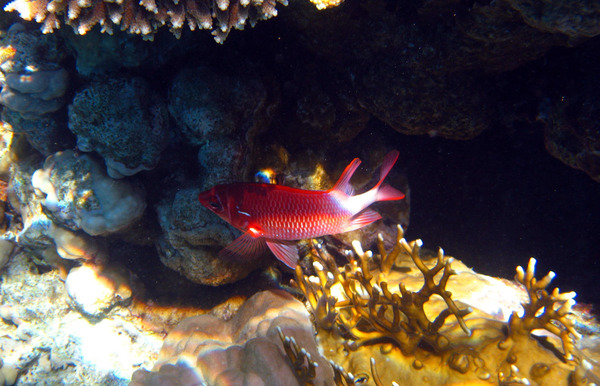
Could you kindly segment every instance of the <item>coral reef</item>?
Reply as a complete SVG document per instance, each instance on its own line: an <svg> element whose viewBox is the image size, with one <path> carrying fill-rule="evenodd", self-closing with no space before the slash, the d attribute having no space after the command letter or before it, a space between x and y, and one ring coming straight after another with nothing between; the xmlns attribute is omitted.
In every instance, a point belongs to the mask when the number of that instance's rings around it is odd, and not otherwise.
<svg viewBox="0 0 600 386"><path fill-rule="evenodd" d="M78 384L97 385L102 384L127 385L132 374L140 365L151 366L156 359L163 340L163 335L142 328L138 319L127 309L118 305L112 308L108 317L92 322L78 312L74 312L61 279L60 272L56 270L40 270L25 253L21 252L12 257L9 266L1 273L0 322L0 355L3 365L0 370L6 378L7 384L38 384L42 382L49 384Z"/></svg>
<svg viewBox="0 0 600 386"><path fill-rule="evenodd" d="M71 25L76 33L83 35L90 31L95 25L99 25L103 31L111 34L116 27L133 34L141 34L150 39L159 27L167 25L176 36L180 36L183 27L186 23L191 30L200 29L211 29L216 41L222 43L232 29L243 29L247 25L254 26L258 20L265 20L277 15L276 3L287 5L287 0L187 0L182 2L165 0L149 0L140 2L130 1L114 2L99 0L83 1L15 0L4 6L5 11L17 11L23 19L36 21L43 24L42 31L47 34L59 28L63 17L66 24Z"/></svg>
<svg viewBox="0 0 600 386"><path fill-rule="evenodd" d="M84 152L97 151L106 161L108 175L114 179L132 175L142 170L152 169L158 162L161 151L165 143L168 120L166 105L142 78L124 79L112 77L109 81L93 83L77 94L69 108L69 128L77 137L77 147Z"/></svg>
<svg viewBox="0 0 600 386"><path fill-rule="evenodd" d="M63 34L64 36L66 45L73 49L75 55L77 73L86 77L91 77L95 75L114 73L123 69L134 68L148 62L150 48L158 42L148 42L141 40L136 36L131 35L121 31L117 31L112 35L103 34L98 29L93 29L84 36L68 33Z"/></svg>
<svg viewBox="0 0 600 386"><path fill-rule="evenodd" d="M261 77L259 69L245 65L233 67L224 64L218 69L205 65L184 69L175 77L169 90L169 110L184 138L194 147L199 147L198 160L203 172L201 188L205 190L217 184L243 180L246 170L250 151L253 147L255 137L267 128L278 102L277 96L273 95L271 84Z"/></svg>
<svg viewBox="0 0 600 386"><path fill-rule="evenodd" d="M101 319L114 307L118 305L126 304L131 301L132 293L130 275L126 270L113 266L101 266L89 264L84 264L80 266L72 268L66 278L65 283L66 290L75 307L84 315L97 320Z"/></svg>
<svg viewBox="0 0 600 386"><path fill-rule="evenodd" d="M161 261L168 267L180 273L192 281L197 283L215 286L237 281L245 277L251 272L263 266L266 260L260 261L226 261L218 258L218 252L234 240L238 232L200 204L197 198L200 192L200 188L179 188L174 192L170 192L157 206L158 217L163 233L158 240L157 245Z"/></svg>
<svg viewBox="0 0 600 386"><path fill-rule="evenodd" d="M218 384L265 384L298 385L303 384L326 385L333 377L333 372L327 361L320 355L315 342L309 316L303 304L282 290L261 291L248 299L231 320L225 322L221 319L210 315L203 315L186 319L173 329L166 338L158 359L152 371L140 370L133 375L131 385L160 384L188 384L195 383ZM308 358L308 364L303 367L303 362Z"/></svg>
<svg viewBox="0 0 600 386"><path fill-rule="evenodd" d="M0 83L2 87L0 94L0 104L4 105L2 116L3 121L10 124L10 130L20 133L24 133L34 148L46 155L70 145L70 140L66 126L54 121L49 114L61 109L65 103L64 97L69 83L69 77L67 71L60 65L66 56L58 38L54 36L41 36L40 31L28 31L23 24L14 24L7 32L0 45Z"/></svg>
<svg viewBox="0 0 600 386"><path fill-rule="evenodd" d="M37 170L31 177L31 185L42 195L46 195L42 203L57 222L75 230L80 229L93 236L113 233L129 226L141 217L144 212L146 206L143 195L140 189L125 181L113 180L104 173L99 163L87 155L78 155L74 151L68 150L63 152L59 152L47 158L42 169Z"/></svg>
<svg viewBox="0 0 600 386"><path fill-rule="evenodd" d="M561 293L557 288L549 294L546 289L554 276L552 272L537 282L534 275L535 260L531 260L526 270L517 267L516 282L523 285L518 293L510 294L514 286L504 283L503 298L525 297L521 307L512 303L513 310L507 324L505 320L506 312L494 316L478 306L484 301L471 297L472 293L487 285L487 279L474 287L474 274L464 267L457 272L449 267L453 261L440 250L433 262L423 258L420 239L407 243L399 226L397 242L389 252L384 249L383 239L379 238L379 258L375 258L370 251L364 252L357 242L354 246L357 259L352 258L343 268L338 268L332 257L321 246L313 264L317 276L306 276L298 265L296 272L297 282L310 306L318 332L317 341L324 353L335 365L336 376L347 381L355 379L354 374L362 374L377 384L422 384L443 384L472 382L508 384L512 382L528 384L585 384L596 379L597 375L589 373L591 360L583 355L576 344L580 336L574 328L573 302L574 293ZM409 261L417 267L422 277L419 283L411 279ZM540 329L544 338L538 338Z"/></svg>
<svg viewBox="0 0 600 386"><path fill-rule="evenodd" d="M516 0L496 2L476 2L472 6L456 1L424 1L407 8L401 1L393 4L378 0L347 2L328 13L326 23L320 22L321 16L308 4L296 2L289 5L294 8L285 21L294 27L306 48L334 67L337 79L345 80L352 88L360 106L401 133L414 135L423 134L454 139L471 139L491 125L490 117L502 114L494 110L498 87L492 76L484 74L508 71L542 56L554 46L571 46L600 33L597 21L600 16L600 8L585 1L576 1L548 6L542 1Z"/></svg>

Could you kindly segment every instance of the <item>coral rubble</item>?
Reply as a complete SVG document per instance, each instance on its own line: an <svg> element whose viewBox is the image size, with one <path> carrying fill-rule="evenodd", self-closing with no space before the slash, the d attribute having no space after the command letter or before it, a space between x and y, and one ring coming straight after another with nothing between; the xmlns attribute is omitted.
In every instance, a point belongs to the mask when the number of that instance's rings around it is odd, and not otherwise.
<svg viewBox="0 0 600 386"><path fill-rule="evenodd" d="M159 27L167 25L177 37L186 23L191 30L200 29L211 29L216 41L222 43L232 29L243 29L247 25L254 26L258 20L265 20L277 15L276 3L287 5L287 0L187 0L183 1L157 0L144 0L139 2L128 0L118 2L99 0L80 1L76 0L14 0L4 7L6 11L17 11L23 19L36 21L43 24L42 29L43 33L50 33L61 26L61 18L67 24L72 26L77 33L82 35L88 33L96 24L100 25L103 32L111 33L115 27L125 30L132 34L140 34L151 38Z"/></svg>

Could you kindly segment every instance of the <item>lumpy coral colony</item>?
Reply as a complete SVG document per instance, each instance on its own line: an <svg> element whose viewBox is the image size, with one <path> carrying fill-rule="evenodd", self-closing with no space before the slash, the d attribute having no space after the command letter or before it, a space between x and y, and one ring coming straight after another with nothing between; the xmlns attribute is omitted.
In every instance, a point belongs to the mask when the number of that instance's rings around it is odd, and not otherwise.
<svg viewBox="0 0 600 386"><path fill-rule="evenodd" d="M36 21L43 24L42 29L43 33L50 33L61 26L61 18L78 33L82 35L90 31L95 25L99 24L103 32L111 33L116 26L133 34L140 34L151 38L159 27L167 25L177 37L186 23L191 30L200 29L211 29L216 41L222 43L232 29L242 29L248 24L254 26L258 20L265 20L277 15L276 3L287 5L287 0L146 0L139 1L125 0L110 1L95 0L14 0L4 8L8 11L17 11L23 19ZM344 0L311 0L319 10L338 5Z"/></svg>

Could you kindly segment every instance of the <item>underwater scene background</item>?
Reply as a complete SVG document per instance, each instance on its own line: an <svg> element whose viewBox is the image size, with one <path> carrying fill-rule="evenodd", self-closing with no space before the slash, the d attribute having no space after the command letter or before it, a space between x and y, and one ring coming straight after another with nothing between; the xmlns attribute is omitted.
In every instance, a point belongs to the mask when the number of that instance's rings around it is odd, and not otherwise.
<svg viewBox="0 0 600 386"><path fill-rule="evenodd" d="M417 384L588 385L600 383L598 333L595 305L600 301L597 279L600 269L600 5L587 1L341 0L167 0L133 1L3 0L0 16L0 102L1 108L0 147L0 384L175 385ZM266 248L236 244L235 254L221 252L246 230L262 242L265 236L248 224L237 229L216 215L222 208L198 199L200 193L220 184L257 182L308 190L329 190L355 157L363 160L343 194L362 194L377 185L385 155L396 149L400 156L384 181L406 195L400 200L373 203L351 218L347 232L280 244L299 252L298 266L287 267ZM308 230L330 220L315 208ZM228 201L225 206L250 217L253 210ZM298 209L283 209L284 223L294 223ZM279 205L273 195L264 200Z"/></svg>

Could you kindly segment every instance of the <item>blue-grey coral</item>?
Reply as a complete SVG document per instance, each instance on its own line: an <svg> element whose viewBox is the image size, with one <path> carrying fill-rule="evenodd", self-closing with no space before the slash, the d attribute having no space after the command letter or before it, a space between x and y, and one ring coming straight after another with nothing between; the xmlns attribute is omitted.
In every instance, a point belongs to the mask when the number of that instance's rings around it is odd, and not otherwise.
<svg viewBox="0 0 600 386"><path fill-rule="evenodd" d="M116 78L105 82L95 82L77 94L69 108L69 128L77 137L77 145L80 150L88 152L96 151L104 158L109 176L116 178L132 175L142 170L152 169L158 162L160 154L165 142L168 119L166 105L158 94L154 92L142 78L123 79Z"/></svg>
<svg viewBox="0 0 600 386"><path fill-rule="evenodd" d="M150 38L160 26L167 25L176 36L180 35L183 27L186 22L191 30L200 29L211 29L216 41L220 43L224 41L231 29L243 29L247 24L254 26L258 20L265 20L277 15L276 3L287 5L287 0L146 0L139 1L127 0L117 1L91 0L14 0L5 7L5 11L17 11L23 19L36 21L43 24L42 29L43 33L50 33L61 26L61 20L72 26L76 33L83 35L99 24L103 32L111 33L115 27L119 28L133 34L140 34Z"/></svg>
<svg viewBox="0 0 600 386"><path fill-rule="evenodd" d="M6 37L2 40L0 64L2 90L0 94L0 103L10 110L17 111L26 118L37 117L60 109L64 104L63 96L68 86L68 72L59 65L64 57L64 53L60 46L58 39L52 36L40 36L39 31L28 31L22 24L15 24L8 30Z"/></svg>
<svg viewBox="0 0 600 386"><path fill-rule="evenodd" d="M52 215L54 221L75 230L80 229L93 236L110 234L123 229L131 225L142 216L146 206L142 191L126 181L112 179L105 174L100 164L88 155L78 155L72 149L49 156L46 160L42 169L38 169L31 177L31 183L40 195L45 195L42 204Z"/></svg>
<svg viewBox="0 0 600 386"><path fill-rule="evenodd" d="M23 24L13 24L0 44L0 84L2 88L0 95L0 104L4 105L2 112L2 119L7 124L7 129L19 133L24 133L32 146L43 154L48 155L62 149L72 146L71 138L65 124L51 117L52 113L61 109L65 103L64 95L69 85L69 77L67 71L60 65L65 56L63 48L56 36L42 36L38 30L27 30Z"/></svg>

